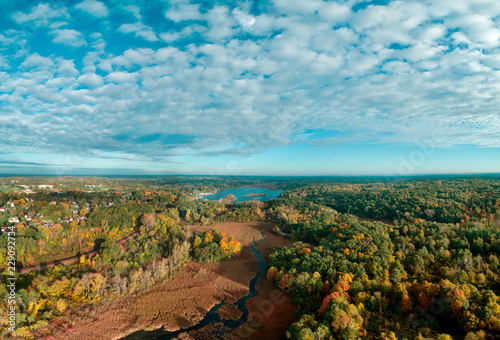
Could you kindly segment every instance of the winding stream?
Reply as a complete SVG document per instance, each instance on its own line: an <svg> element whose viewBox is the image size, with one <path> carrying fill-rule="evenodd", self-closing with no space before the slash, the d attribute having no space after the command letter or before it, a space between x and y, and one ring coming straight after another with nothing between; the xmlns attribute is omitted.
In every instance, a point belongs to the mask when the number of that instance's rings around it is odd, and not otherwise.
<svg viewBox="0 0 500 340"><path fill-rule="evenodd" d="M159 330L147 331L143 330L135 332L121 339L123 340L147 340L155 339L162 340L173 339L177 336L183 333L195 330L199 330L208 325L218 323L222 323L224 327L217 327L219 328L223 328L223 330L216 330L213 336L218 337L246 323L248 319L248 310L246 307L247 300L258 295L258 293L255 287L259 279L264 273L266 265L261 253L254 248L258 245L253 237L253 245L251 248L256 255L259 261L259 270L256 276L250 281L249 288L249 294L240 298L235 304L239 310L244 314L237 320L222 320L217 311L225 304L225 299L221 302L210 309L202 320L197 324L193 326L172 332L167 331L162 328L158 329ZM259 230L264 241L267 241L261 230Z"/></svg>

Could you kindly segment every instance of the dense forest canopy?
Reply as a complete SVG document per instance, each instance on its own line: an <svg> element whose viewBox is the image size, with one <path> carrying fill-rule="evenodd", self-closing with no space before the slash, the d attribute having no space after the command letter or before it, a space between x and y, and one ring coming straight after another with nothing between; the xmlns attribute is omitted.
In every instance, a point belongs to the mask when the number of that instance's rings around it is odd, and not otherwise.
<svg viewBox="0 0 500 340"><path fill-rule="evenodd" d="M278 249L271 256L267 279L292 296L294 302L301 307L303 314L287 333L288 337L295 339L461 339L495 339L500 332L500 269L499 265L500 243L500 182L495 179L411 180L400 183L324 184L310 185L285 192L282 197L269 203L266 211L268 215L281 223L276 232L289 234L298 241L292 246ZM385 223L359 220L354 214L369 218L394 220Z"/></svg>

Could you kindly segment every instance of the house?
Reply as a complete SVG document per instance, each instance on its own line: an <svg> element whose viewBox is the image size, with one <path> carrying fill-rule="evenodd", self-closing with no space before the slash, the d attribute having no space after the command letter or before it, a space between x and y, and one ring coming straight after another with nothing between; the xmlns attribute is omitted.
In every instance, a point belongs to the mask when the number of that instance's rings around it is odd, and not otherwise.
<svg viewBox="0 0 500 340"><path fill-rule="evenodd" d="M10 217L8 221L10 222L8 223L19 223L20 221L18 217Z"/></svg>
<svg viewBox="0 0 500 340"><path fill-rule="evenodd" d="M48 204L51 205L55 205L58 203L56 201L52 201Z"/></svg>
<svg viewBox="0 0 500 340"><path fill-rule="evenodd" d="M87 219L84 215L83 217L81 216L77 216L76 218L78 222L82 222L80 221L85 220Z"/></svg>
<svg viewBox="0 0 500 340"><path fill-rule="evenodd" d="M4 213L5 211L6 213L6 209L4 208L0 208L0 212Z"/></svg>

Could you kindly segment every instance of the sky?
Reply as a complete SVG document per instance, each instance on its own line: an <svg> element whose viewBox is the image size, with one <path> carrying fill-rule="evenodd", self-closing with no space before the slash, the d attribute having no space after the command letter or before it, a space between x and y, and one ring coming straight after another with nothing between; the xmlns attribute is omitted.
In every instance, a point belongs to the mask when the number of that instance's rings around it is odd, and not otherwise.
<svg viewBox="0 0 500 340"><path fill-rule="evenodd" d="M175 0L170 1L84 0L12 1L0 0L0 174L84 175L167 174L242 175L407 175L453 173L500 173L500 0L427 0L421 1L299 0L209 1Z"/></svg>

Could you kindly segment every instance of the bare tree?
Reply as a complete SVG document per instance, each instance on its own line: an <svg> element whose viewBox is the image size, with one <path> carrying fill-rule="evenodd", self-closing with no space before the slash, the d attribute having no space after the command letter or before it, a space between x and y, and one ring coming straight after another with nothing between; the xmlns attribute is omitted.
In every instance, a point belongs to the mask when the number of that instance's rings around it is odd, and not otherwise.
<svg viewBox="0 0 500 340"><path fill-rule="evenodd" d="M435 211L431 209L426 209L424 212L430 221L435 215Z"/></svg>
<svg viewBox="0 0 500 340"><path fill-rule="evenodd" d="M80 281L80 285L84 288L85 292L90 292L90 287L92 283L93 275L92 273L87 273L83 275Z"/></svg>
<svg viewBox="0 0 500 340"><path fill-rule="evenodd" d="M142 225L148 230L152 229L154 227L155 223L155 215L152 213L148 213L144 215L141 220Z"/></svg>

